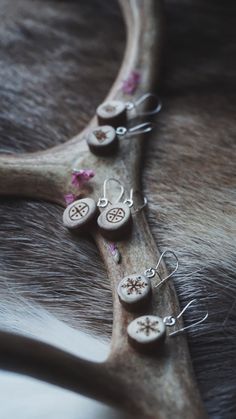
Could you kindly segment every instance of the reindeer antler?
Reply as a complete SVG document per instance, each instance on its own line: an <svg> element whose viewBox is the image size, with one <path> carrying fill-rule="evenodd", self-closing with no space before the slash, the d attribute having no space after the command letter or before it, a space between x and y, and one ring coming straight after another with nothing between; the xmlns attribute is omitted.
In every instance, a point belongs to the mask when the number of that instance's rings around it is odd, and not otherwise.
<svg viewBox="0 0 236 419"><path fill-rule="evenodd" d="M144 272L148 260L149 267L155 263L159 253L149 229L143 212L134 216L132 236L129 241L124 241L119 244L119 249L122 255L122 263L117 265L107 251L107 243L98 233L94 232L94 237L106 265L113 292L114 310L113 332L110 356L106 362L98 365L84 361L41 343L36 343L29 339L5 334L5 349L0 347L1 366L5 358L7 364L5 368L13 369L54 383L129 409L133 412L139 413L143 418L170 419L177 418L202 419L206 416L194 378L186 338L182 336L175 339L168 339L163 352L154 356L144 356L133 350L128 343L126 329L129 322L133 320L134 315L126 312L119 302L116 292L117 285L120 279L133 272ZM108 159L106 165L90 153L84 140L85 131L64 144L44 152L0 158L1 194L16 194L63 203L62 197L69 189L71 171L74 166L82 168L93 167L96 173L93 196L97 197L104 179L115 176L128 187L139 188L142 143L141 139L124 142L118 157ZM109 94L109 98L124 98L119 85L134 69L138 69L142 76L142 89L146 92L152 90L158 72L162 30L161 7L159 0L120 0L127 27L127 45L122 67L116 81ZM157 292L153 292L152 314L164 316L168 313L177 314L180 308L173 285L165 284L160 298ZM93 380L97 373L100 387L96 394ZM95 124L93 119L86 130ZM167 270L162 262L163 274ZM7 347L10 351L11 357L7 356ZM26 358L29 353L31 362ZM40 370L36 365L40 361ZM65 370L68 366L68 372L65 376ZM55 372L55 364L59 368ZM81 367L83 374L78 371ZM34 347L34 356L31 355Z"/></svg>

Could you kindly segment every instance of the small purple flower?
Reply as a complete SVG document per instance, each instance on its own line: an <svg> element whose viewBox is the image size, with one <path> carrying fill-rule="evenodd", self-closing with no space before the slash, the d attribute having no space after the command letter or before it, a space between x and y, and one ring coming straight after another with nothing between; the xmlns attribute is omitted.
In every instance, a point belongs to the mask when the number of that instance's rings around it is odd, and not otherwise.
<svg viewBox="0 0 236 419"><path fill-rule="evenodd" d="M84 169L78 170L74 169L72 175L72 182L71 180L72 185L73 185L79 188L83 186L83 184L87 182L92 178L94 177L95 173L93 170L89 169Z"/></svg>
<svg viewBox="0 0 236 419"><path fill-rule="evenodd" d="M114 259L117 264L119 264L121 260L121 255L117 246L114 242L112 242L108 244L108 248L110 253Z"/></svg>
<svg viewBox="0 0 236 419"><path fill-rule="evenodd" d="M128 78L122 82L122 91L127 94L133 94L137 88L139 83L140 83L141 76L139 72L135 70L133 71L132 71Z"/></svg>
<svg viewBox="0 0 236 419"><path fill-rule="evenodd" d="M76 200L77 196L76 198L76 195L75 195L71 193L72 194L68 194L64 195L64 198L67 205L69 205Z"/></svg>

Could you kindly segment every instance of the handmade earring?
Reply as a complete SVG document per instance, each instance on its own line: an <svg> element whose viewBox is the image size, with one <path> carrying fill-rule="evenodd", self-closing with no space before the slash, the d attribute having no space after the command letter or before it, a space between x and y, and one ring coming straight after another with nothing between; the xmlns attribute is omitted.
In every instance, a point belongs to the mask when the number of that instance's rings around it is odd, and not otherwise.
<svg viewBox="0 0 236 419"><path fill-rule="evenodd" d="M151 268L147 269L144 273L128 275L121 280L118 286L117 291L121 304L129 311L139 311L146 307L150 300L152 289L151 279L156 275L158 275L161 281L154 286L155 289L160 286L167 280L172 277L178 268L178 259L175 253L170 250L165 250L161 255L155 268ZM158 270L161 262L164 256L168 254L168 253L174 256L176 260L176 265L173 271L164 278L162 280Z"/></svg>
<svg viewBox="0 0 236 419"><path fill-rule="evenodd" d="M105 237L110 240L117 240L123 236L128 235L131 225L131 215L130 206L125 203L119 202L123 196L124 192L124 188L118 179L110 178L104 181L103 188L103 197L99 199L97 206L100 208L106 208L98 217L97 221L101 234ZM107 184L112 181L118 183L120 187L120 194L115 202L111 203L107 198Z"/></svg>
<svg viewBox="0 0 236 419"><path fill-rule="evenodd" d="M148 111L143 112L139 112L139 116L150 116L155 114L160 111L162 106L159 100L155 94L147 93L141 97L137 100L133 102L130 101L125 103L119 100L113 100L107 101L98 106L96 112L98 120L99 125L109 125L115 128L122 126L127 126L127 113L133 110L137 110L137 109L144 101L148 100L152 100L154 103L153 107Z"/></svg>
<svg viewBox="0 0 236 419"><path fill-rule="evenodd" d="M113 241L123 239L130 233L132 225L131 208L133 205L133 188L130 192L130 197L121 202L120 201L123 196L124 192L124 188L121 184L119 180L113 178L109 178L104 181L103 190L103 197L99 199L97 206L100 208L106 208L99 216L97 221L101 234L106 238ZM115 203L111 203L107 198L106 194L107 192L107 185L109 181L114 181L118 183L120 187L121 191L119 196ZM148 203L145 197L144 203L141 207L135 210L135 212L140 211Z"/></svg>
<svg viewBox="0 0 236 419"><path fill-rule="evenodd" d="M152 130L151 122L146 122L133 127L129 129L125 128L126 127L120 126L115 129L111 126L107 125L99 126L92 130L89 134L87 138L87 143L91 152L97 155L108 155L112 154L116 152L118 147L120 138L129 138L135 135L146 133Z"/></svg>
<svg viewBox="0 0 236 419"><path fill-rule="evenodd" d="M128 335L128 339L130 343L136 350L143 351L152 351L156 349L162 345L165 340L166 336L167 327L173 327L178 319L179 319L192 303L193 303L197 300L191 300L184 308L177 317L169 316L162 318L158 316L154 315L145 315L137 318L131 322L128 326L127 331ZM194 327L199 324L205 321L208 316L208 311L204 317L193 324L182 328L173 332L168 335L170 337L176 336L184 332L188 329Z"/></svg>
<svg viewBox="0 0 236 419"><path fill-rule="evenodd" d="M93 199L89 198L82 198L71 203L65 210L63 214L63 225L69 229L77 229L82 230L90 225L94 220L97 213L97 208L96 203Z"/></svg>

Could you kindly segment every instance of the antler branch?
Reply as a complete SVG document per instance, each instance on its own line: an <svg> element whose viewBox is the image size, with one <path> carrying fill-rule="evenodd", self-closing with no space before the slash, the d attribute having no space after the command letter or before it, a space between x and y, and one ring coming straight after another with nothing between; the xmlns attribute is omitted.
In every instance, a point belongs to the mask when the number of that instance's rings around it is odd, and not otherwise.
<svg viewBox="0 0 236 419"><path fill-rule="evenodd" d="M108 367L102 364L85 360L47 344L28 337L23 336L6 332L0 332L0 368L29 375L50 383L58 385L65 388L113 405L119 405L119 402L125 398L125 392L121 382L119 386L116 378L110 372Z"/></svg>
<svg viewBox="0 0 236 419"><path fill-rule="evenodd" d="M140 213L134 217L132 237L127 241L123 241L118 245L122 256L122 263L117 265L107 251L107 243L98 233L94 232L94 237L106 264L113 291L114 311L113 331L111 353L107 362L96 367L89 363L45 347L35 346L35 357L30 351L30 364L27 364L24 352L24 343L31 345L29 341L20 341L21 351L13 351L14 341L7 337L4 353L10 348L12 356L8 358L7 367L41 378L90 395L97 398L115 403L119 400L120 407L127 407L140 414L142 418L170 419L175 418L202 419L206 416L194 378L186 340L184 336L166 340L163 351L151 357L138 354L128 345L126 328L134 316L124 310L118 300L116 290L119 280L131 273L140 273L156 262L159 253L148 227L144 214ZM84 167L93 167L96 173L94 184L100 189L101 185L106 177L116 177L128 187L139 188L139 184L142 150L142 140L123 142L118 157L107 160L106 165L89 153L81 135L61 146L40 154L12 160L8 158L5 166L2 158L0 162L0 173L5 176L14 170L16 182L19 175L18 187L7 181L5 188L1 184L0 193L7 193L10 187L12 193L24 193L25 195L39 197L59 202L69 185L71 168L78 163ZM133 69L138 69L142 75L142 91L151 91L158 74L162 27L160 2L156 0L120 0L126 21L128 34L127 47L122 67L114 86L109 94L109 98L125 98L119 89L121 81L127 77ZM177 315L179 308L178 300L173 286L165 283L160 294L153 290L153 298L149 313L163 316L169 314ZM98 380L95 389L93 378L96 370ZM40 360L43 372L37 367L38 358ZM99 191L93 193L95 200ZM167 271L162 262L163 273ZM45 355L40 351L45 349ZM38 167L34 166L38 160ZM83 376L85 383L81 382ZM43 191L48 187L48 192Z"/></svg>

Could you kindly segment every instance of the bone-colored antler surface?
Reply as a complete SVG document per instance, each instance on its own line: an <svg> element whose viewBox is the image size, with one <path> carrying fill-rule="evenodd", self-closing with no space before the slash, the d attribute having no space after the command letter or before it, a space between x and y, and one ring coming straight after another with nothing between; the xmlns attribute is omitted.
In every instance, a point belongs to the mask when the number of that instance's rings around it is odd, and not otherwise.
<svg viewBox="0 0 236 419"><path fill-rule="evenodd" d="M116 294L117 284L125 275L142 272L149 266L155 265L159 256L159 252L151 234L144 214L140 212L134 216L132 235L128 240L120 241L119 248L123 261L117 265L107 250L107 243L96 230L93 235L107 268L113 292L114 310L113 331L110 356L106 362L98 365L72 357L67 354L40 343L35 344L29 339L6 335L4 350L0 349L1 362L6 361L6 368L16 370L86 394L104 401L119 405L144 418L169 419L177 418L202 419L206 416L194 377L186 339L183 335L166 341L163 351L152 356L141 355L129 346L127 338L127 325L136 317L123 309ZM113 158L98 158L90 153L84 139L86 131L96 122L92 120L86 130L68 142L45 152L16 156L4 156L0 157L1 194L19 195L48 200L59 203L63 203L63 195L68 192L71 178L71 170L75 167L82 168L93 167L96 173L93 183L93 197L97 200L104 178L117 177L128 188L140 189L141 156L143 140L124 141L117 155ZM120 83L136 68L142 73L142 92L151 91L158 74L162 30L161 7L158 0L121 0L121 5L127 26L127 46L121 70L109 94L108 98L125 98L120 90ZM160 289L153 292L152 304L148 312L162 316L169 314L177 315L179 311L178 299L172 284L166 284ZM95 374L98 378L99 388L96 394L93 381ZM12 357L7 357L7 344ZM162 272L166 274L166 268L162 262ZM40 370L37 364L37 358L40 363ZM31 356L33 347L35 356ZM19 344L17 353L17 338ZM83 374L78 371L81 367ZM137 95L141 93L139 88Z"/></svg>

